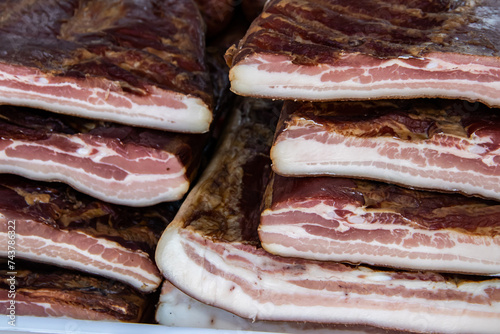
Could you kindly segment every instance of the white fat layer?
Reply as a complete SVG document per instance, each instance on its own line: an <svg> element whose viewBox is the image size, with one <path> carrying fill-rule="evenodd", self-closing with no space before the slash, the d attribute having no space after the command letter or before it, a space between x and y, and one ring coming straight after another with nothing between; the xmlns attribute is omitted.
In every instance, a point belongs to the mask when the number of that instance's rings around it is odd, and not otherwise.
<svg viewBox="0 0 500 334"><path fill-rule="evenodd" d="M289 61L282 61L281 65L296 69L290 73L259 69L260 65L269 62L257 56L257 65L252 58L248 63L242 62L234 66L230 71L231 89L239 95L288 99L313 100L325 100L366 99L384 97L400 97L407 98L424 96L458 98L481 101L492 106L500 106L500 80L492 82L475 81L473 86L468 78L445 79L416 79L412 78L395 80L393 76L387 80L373 80L369 71L371 67L362 68L365 73L350 80L339 82L322 80L323 75L335 75L335 72L341 73L350 69L349 67L332 67L328 65L318 65L312 69L316 74L308 74L304 66L295 66ZM426 69L430 72L435 71L452 71L457 69L457 64L449 63L442 59L432 59L428 64ZM404 58L387 60L379 69L387 68L394 65L404 68L413 68ZM467 72L476 74L491 73L491 68L478 64L467 64ZM358 79L363 76L367 81L363 83ZM280 67L280 63L275 65L276 69Z"/></svg>
<svg viewBox="0 0 500 334"><path fill-rule="evenodd" d="M361 267L351 271L338 271L306 261L295 267L293 261L288 264L263 253L254 254L235 248L231 243L219 244L227 249L222 256L208 248L209 241L198 244L181 236L177 227L166 229L157 248L156 258L159 268L168 280L191 296L207 304L219 307L246 318L260 320L299 321L309 321L325 323L365 324L414 331L452 333L468 333L472 332L495 333L500 325L500 305L499 301L486 305L475 304L460 300L429 300L424 297L411 297L398 294L386 296L376 293L360 295L353 291L332 291L324 289L311 289L306 286L295 285L293 281L312 282L312 280L331 282L337 281L352 284L368 284L394 287L401 286L410 291L423 289L422 296L428 295L424 291L461 291L476 296L487 296L487 289L493 287L499 288L500 280L465 283L458 286L450 282L435 282L415 280L406 280L395 276L390 280L386 279L380 280L380 273ZM193 248L195 253L214 269L222 270L225 274L216 275L197 265L185 252L185 244ZM255 293L254 297L249 295L242 289L237 280L232 281L231 276L240 279L253 288ZM244 267L226 256L236 257L241 256L254 266ZM281 295L278 303L259 301L274 293ZM314 304L315 298L327 303Z"/></svg>
<svg viewBox="0 0 500 334"><path fill-rule="evenodd" d="M46 181L57 180L68 184L80 191L102 200L112 203L133 206L145 206L167 201L173 201L181 199L186 193L189 187L185 167L176 173L157 174L144 172L139 174L128 171L124 180L116 180L90 173L82 168L71 167L64 163L46 160L14 158L6 155L4 151L0 151L0 172L17 174L29 178ZM105 145L97 146L90 146L76 137L70 140L80 147L75 153L67 152L55 147L49 147L52 151L66 155L74 155L79 158L87 158L101 164L101 159L119 155L118 153ZM9 149L14 149L19 145L27 145L24 141L14 141L9 145ZM150 156L148 160L164 162L176 158L170 155L164 161ZM34 143L29 144L34 150L38 147L46 149L46 146ZM89 154L94 150L98 151L94 154ZM136 160L131 160L131 163L136 163ZM179 182L179 178L185 181Z"/></svg>
<svg viewBox="0 0 500 334"><path fill-rule="evenodd" d="M272 148L271 155L274 170L280 174L292 176L299 175L333 175L369 178L419 188L436 189L450 191L460 191L464 193L479 195L489 198L500 199L500 175L488 175L472 170L460 170L454 166L445 168L426 163L426 156L420 156L419 152L438 150L463 158L480 159L486 164L490 164L499 152L495 151L485 156L478 155L474 149L470 150L475 145L465 146L465 150L455 148L433 147L433 143L410 144L389 137L385 137L373 142L355 146L355 140L342 138L334 145L322 143L315 140L309 140L301 138L278 140ZM389 147L398 152L407 148L414 148L410 159L407 155L400 156L396 155L389 157L382 152ZM421 157L423 162L413 162ZM328 136L334 137L335 133Z"/></svg>
<svg viewBox="0 0 500 334"><path fill-rule="evenodd" d="M119 261L111 261L105 260L100 254L93 254L86 250L82 250L74 245L63 242L57 242L36 236L25 236L17 233L16 238L16 257L29 260L70 268L113 279L123 282L145 292L150 292L155 290L161 282L161 278L152 273L143 270L138 266L127 266ZM132 252L115 242L107 240L103 238L92 238L101 246L105 249L118 249L124 252L139 254L136 252ZM76 255L83 256L89 261L80 261L72 259L72 255ZM0 241L8 241L6 233L0 233ZM2 249L0 252L0 256L7 257L7 251ZM61 231L61 233L69 233L85 235L85 233ZM147 253L142 253L141 256L149 260ZM128 275L122 272L123 270L129 273Z"/></svg>
<svg viewBox="0 0 500 334"><path fill-rule="evenodd" d="M162 91L153 87L151 100L156 99L161 100L163 95L185 104L184 108L180 109L172 108L165 105L156 104L148 100L143 104L137 103L130 97L121 93L95 87L91 88L79 86L76 82L50 82L43 75L19 76L0 71L0 81L27 83L35 87L49 87L53 90L51 94L44 94L31 90L23 90L4 86L0 86L0 103L25 106L44 109L60 113L105 120L136 126L141 126L170 131L194 133L200 133L207 132L212 121L212 113L203 101L197 98L172 92ZM111 97L124 102L127 107L117 107L107 102ZM77 94L87 94L92 93L87 99L77 98ZM69 92L74 92L73 94L65 95L59 92Z"/></svg>

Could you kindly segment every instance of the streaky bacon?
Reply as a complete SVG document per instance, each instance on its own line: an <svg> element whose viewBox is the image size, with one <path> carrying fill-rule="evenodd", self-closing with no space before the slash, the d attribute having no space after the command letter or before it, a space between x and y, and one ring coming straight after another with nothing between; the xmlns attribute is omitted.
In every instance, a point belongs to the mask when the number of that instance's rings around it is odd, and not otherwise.
<svg viewBox="0 0 500 334"><path fill-rule="evenodd" d="M158 306L156 312L156 319L159 324L171 327L186 327L237 331L270 332L274 333L303 334L402 334L402 332L382 329L369 326L359 326L355 325L349 326L343 324L335 325L330 325L314 323L287 321L289 322L269 321L253 321L250 319L243 318L225 310L205 304L193 298L179 290L168 281L163 281Z"/></svg>
<svg viewBox="0 0 500 334"><path fill-rule="evenodd" d="M151 302L151 298L126 285L116 281L49 266L42 267L27 263L17 262L15 274L6 270L0 271L0 314L10 315L12 308L16 316L59 317L87 320L100 320L130 322L140 322L146 319L147 313L147 305ZM15 301L14 307L11 306L11 301ZM13 283L16 288L10 288Z"/></svg>
<svg viewBox="0 0 500 334"><path fill-rule="evenodd" d="M400 330L423 332L464 333L472 332L495 333L500 325L500 280L481 277L448 276L430 272L409 272L372 269L364 266L355 267L338 263L279 257L268 253L261 248L257 232L260 213L260 202L270 174L269 150L274 132L273 114L257 104L269 101L247 102L237 110L217 153L200 180L188 196L174 219L164 232L156 250L156 262L166 279L182 291L201 302L227 310L239 316L255 320L290 321L365 325Z"/></svg>
<svg viewBox="0 0 500 334"><path fill-rule="evenodd" d="M255 20L242 41L228 50L227 60L231 68L230 75L233 91L241 95L259 97L314 101L357 99L435 97L480 101L491 106L500 106L500 53L496 47L500 42L500 25L498 5L495 0L473 1L458 1L450 0L434 2L420 0L411 2L400 0L387 2L378 0L355 2L347 0L274 0L268 2L262 14Z"/></svg>
<svg viewBox="0 0 500 334"><path fill-rule="evenodd" d="M33 107L61 113L171 131L195 133L207 132L212 121L213 98L210 80L205 60L205 37L203 21L196 5L192 0L143 1L139 2L128 0L102 1L65 0L21 1L8 0L0 2L0 10L2 14L0 44L0 103Z"/></svg>
<svg viewBox="0 0 500 334"><path fill-rule="evenodd" d="M0 106L0 172L16 174L33 179L45 181L52 181L56 180L67 183L80 191L111 203L133 206L143 206L152 205L162 202L180 200L187 192L198 168L204 146L208 139L208 134L181 134L103 122L93 121L70 116L53 114L34 109L5 106Z"/></svg>
<svg viewBox="0 0 500 334"><path fill-rule="evenodd" d="M288 178L275 175L268 186L266 204L262 213L259 234L262 246L267 251L276 255L326 261L339 261L413 270L425 270L483 275L500 275L500 204L495 201L488 201L459 195L411 190L388 184L360 180L330 177L320 177Z"/></svg>
<svg viewBox="0 0 500 334"><path fill-rule="evenodd" d="M167 203L145 208L134 208L109 204L78 193L65 184L36 182L11 175L0 175L0 241L8 245L8 240L15 239L15 258L50 264L110 278L124 283L144 292L151 292L157 289L162 279L157 267L152 257L158 240L163 230L176 213L179 203ZM5 258L10 254L7 246L0 249L0 256Z"/></svg>
<svg viewBox="0 0 500 334"><path fill-rule="evenodd" d="M351 101L323 103L301 103L287 102L284 107L282 118L271 153L273 168L278 174L285 176L311 176L326 175L373 179L416 188L458 192L500 200L500 110L489 108L481 104L472 104L462 101L423 99L411 100Z"/></svg>

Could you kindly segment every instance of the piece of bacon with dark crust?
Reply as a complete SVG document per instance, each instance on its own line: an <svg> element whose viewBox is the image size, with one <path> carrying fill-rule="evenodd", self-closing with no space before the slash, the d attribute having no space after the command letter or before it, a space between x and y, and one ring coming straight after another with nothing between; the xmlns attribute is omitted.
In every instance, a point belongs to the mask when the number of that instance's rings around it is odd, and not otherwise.
<svg viewBox="0 0 500 334"><path fill-rule="evenodd" d="M374 0L361 1L339 0L270 0L262 13L253 23L243 40L227 51L227 60L231 68L230 75L233 91L241 95L272 98L314 101L392 98L439 97L483 102L491 106L500 106L500 19L500 10L496 0L465 1L457 0L432 1L422 0L413 1L399 0L390 1Z"/></svg>
<svg viewBox="0 0 500 334"><path fill-rule="evenodd" d="M314 176L325 175L372 179L417 188L475 195L498 200L500 196L500 109L493 109L479 103L472 104L457 100L419 99L412 100L348 101L324 103L295 103L290 101L285 104L271 153L274 172L284 176Z"/></svg>
<svg viewBox="0 0 500 334"><path fill-rule="evenodd" d="M259 228L259 235L262 247L272 254L289 257L296 257L324 261L339 261L413 270L425 270L483 275L500 275L500 203L460 195L412 190L384 183L333 177L315 177L289 178L275 175L269 185Z"/></svg>
<svg viewBox="0 0 500 334"><path fill-rule="evenodd" d="M82 192L111 203L138 207L157 204L161 202L181 200L187 192L203 160L209 158L210 148L218 135L220 124L231 105L234 96L229 92L228 70L223 60L223 54L227 48L228 40L232 43L238 34L232 32L221 40L212 40L207 47L206 58L213 89L214 103L214 121L210 131L204 134L185 134L131 126L47 112L37 109L7 106L0 106L0 172L17 174L28 178L46 181L60 181L68 184Z"/></svg>
<svg viewBox="0 0 500 334"><path fill-rule="evenodd" d="M11 231L15 231L15 258L40 262L73 269L117 280L144 292L151 292L157 289L162 279L153 258L157 242L163 230L174 216L179 206L179 202L167 203L145 208L134 208L109 204L76 192L68 186L60 183L51 183L37 182L12 175L1 174L0 179L0 241L7 245ZM0 256L5 257L9 255L8 248L4 247L0 252Z"/></svg>
<svg viewBox="0 0 500 334"><path fill-rule="evenodd" d="M450 276L429 272L411 272L374 269L363 266L351 266L338 263L279 257L268 253L260 247L257 231L260 215L260 201L270 175L269 151L275 128L273 112L264 104L270 101L246 101L235 114L216 155L193 190L189 194L175 218L162 235L156 251L156 262L166 279L182 291L201 302L224 309L242 317L254 320L288 321L366 325L406 331L452 333L495 333L500 326L500 280L481 277Z"/></svg>
<svg viewBox="0 0 500 334"><path fill-rule="evenodd" d="M208 134L182 134L91 120L65 115L60 115L28 108L5 106L0 106L0 172L16 174L33 179L45 181L60 181L68 184L82 192L111 203L133 206L146 206L168 201L180 200L187 192L197 172L205 144L208 140Z"/></svg>
<svg viewBox="0 0 500 334"><path fill-rule="evenodd" d="M49 266L35 266L31 263L27 264L16 260L16 270L14 275L8 270L0 270L0 314L10 315L11 301L15 300L15 316L62 317L75 319L105 321L138 322L145 321L149 313L148 304L152 302L151 295L145 295L130 287L117 281L95 276L88 275L73 271ZM15 293L15 297L9 297L9 293ZM15 289L11 289L11 284L15 284Z"/></svg>
<svg viewBox="0 0 500 334"><path fill-rule="evenodd" d="M125 0L100 1L68 0L17 1L8 0L0 2L0 46L0 103L34 107L67 114L171 131L196 133L207 132L212 120L213 99L210 80L205 61L205 35L201 16L194 0L139 1Z"/></svg>

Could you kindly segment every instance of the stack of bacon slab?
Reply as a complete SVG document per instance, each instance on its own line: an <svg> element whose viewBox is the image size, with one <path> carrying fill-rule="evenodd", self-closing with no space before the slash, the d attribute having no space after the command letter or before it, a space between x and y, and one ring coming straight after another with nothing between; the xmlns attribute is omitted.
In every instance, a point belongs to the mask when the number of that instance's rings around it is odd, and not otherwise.
<svg viewBox="0 0 500 334"><path fill-rule="evenodd" d="M493 1L381 1L272 0L267 2L263 12L252 24L244 38L227 52L232 88L237 94L285 100L278 128L272 128L272 106L265 107L265 101L247 100L237 111L217 155L160 240L156 255L160 270L173 285L195 299L253 320L292 321L328 324L365 325L386 329L426 333L496 333L500 327L500 220L498 132L500 70L498 4ZM156 317L166 319L164 304ZM318 103L333 100L356 100ZM269 160L270 140L273 146Z"/></svg>
<svg viewBox="0 0 500 334"><path fill-rule="evenodd" d="M209 305L221 308L248 319L259 320L374 326L382 328L419 332L467 333L474 332L495 333L500 325L500 279L447 274L428 271L422 272L371 268L363 265L355 266L338 262L322 261L279 256L267 252L262 248L257 229L261 212L260 203L270 176L271 163L268 155L275 129L272 119L276 117L276 105L263 100L246 100L236 111L216 155L184 202L176 216L161 237L156 252L156 261L162 273L173 285L193 298ZM162 297L162 307L157 310L157 319L167 324L173 305L168 305L166 294L172 290L166 288Z"/></svg>
<svg viewBox="0 0 500 334"><path fill-rule="evenodd" d="M138 1L128 0L104 1L65 0L15 1L7 0L0 4L0 172L17 175L0 175L0 241L4 246L0 255L9 258L15 268L16 261L29 260L80 271L61 276L69 279L67 283L28 287L39 276L51 279L59 276L33 272L19 277L23 282L20 304L17 315L30 314L138 321L143 318L143 295L153 293L163 280L152 257L160 234L172 218L195 177L211 134L212 124L228 97L220 95L227 87L228 79L222 53L206 49L205 24L195 0ZM94 290L99 292L91 296L84 293L70 294L69 289L76 280L75 291ZM100 302L103 310L116 309L117 313L97 314ZM82 302L86 297L91 304L87 313ZM120 295L120 289L129 297L113 299L113 294ZM2 306L8 305L7 295L2 292ZM135 290L134 294L127 292L125 284ZM108 281L114 288L102 288ZM48 308L37 312L42 303ZM99 298L112 298L108 304Z"/></svg>

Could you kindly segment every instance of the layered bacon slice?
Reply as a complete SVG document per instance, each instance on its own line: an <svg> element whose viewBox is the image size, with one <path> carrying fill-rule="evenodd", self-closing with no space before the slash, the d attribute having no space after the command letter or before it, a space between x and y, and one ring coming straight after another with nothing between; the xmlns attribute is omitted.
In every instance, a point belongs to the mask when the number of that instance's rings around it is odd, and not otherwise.
<svg viewBox="0 0 500 334"><path fill-rule="evenodd" d="M326 323L357 324L421 332L465 333L470 332L495 333L500 325L500 280L443 275L429 272L413 272L377 270L362 266L354 267L343 264L281 257L269 254L261 248L257 233L260 213L260 203L269 175L269 147L273 134L272 117L261 108L247 105L250 109L239 108L218 153L182 206L175 218L162 235L156 251L157 264L165 277L179 289L201 302L227 310L239 316L255 320L292 321Z"/></svg>
<svg viewBox="0 0 500 334"><path fill-rule="evenodd" d="M181 199L188 190L197 170L204 146L208 139L208 134L180 134L103 122L95 121L69 116L52 114L34 109L5 106L0 106L0 172L17 174L33 179L48 181L56 180L67 183L80 191L111 203L133 206L145 206L167 201L175 201Z"/></svg>
<svg viewBox="0 0 500 334"><path fill-rule="evenodd" d="M205 304L193 298L179 290L168 281L163 281L162 288L156 313L156 319L159 324L174 327L189 327L220 330L264 332L296 334L393 334L402 332L382 329L369 326L354 325L348 326L343 324L335 325L322 324L306 322L284 321L255 321L237 316L234 314L223 309Z"/></svg>
<svg viewBox="0 0 500 334"><path fill-rule="evenodd" d="M172 131L197 133L208 131L212 118L213 100L210 81L205 62L205 37L202 18L196 5L192 0L143 1L121 0L106 1L62 0L22 1L7 0L1 2L0 39L0 103L35 107L62 113Z"/></svg>
<svg viewBox="0 0 500 334"><path fill-rule="evenodd" d="M263 249L277 255L328 261L340 261L409 269L489 275L500 275L500 204L495 201L488 201L457 195L411 190L388 184L351 179L322 177L314 178L287 178L276 175L270 183L259 229L259 234Z"/></svg>
<svg viewBox="0 0 500 334"><path fill-rule="evenodd" d="M56 265L110 278L127 284L143 292L152 292L158 287L162 279L152 257L158 240L163 230L176 213L179 203L164 204L146 208L136 209L108 204L78 193L64 184L35 182L10 175L0 175L0 241L7 245L9 239L15 238L14 258ZM0 256L5 257L12 253L8 247L3 247L0 252Z"/></svg>
<svg viewBox="0 0 500 334"><path fill-rule="evenodd" d="M279 174L287 176L330 175L369 178L419 188L454 191L496 199L500 199L500 110L488 108L479 103L471 104L461 101L423 99L419 100L395 100L321 103L288 103L284 106L282 120L271 153L274 170Z"/></svg>
<svg viewBox="0 0 500 334"><path fill-rule="evenodd" d="M139 322L144 320L148 310L149 297L128 286L116 281L53 267L44 267L18 263L14 273L4 270L0 271L0 314L11 314L10 309L14 309L15 316L60 317L87 320L100 320L130 322ZM11 307L11 301L15 301L15 306ZM16 288L10 288L13 283Z"/></svg>
<svg viewBox="0 0 500 334"><path fill-rule="evenodd" d="M498 47L500 26L498 4L495 0L469 1L446 0L442 1L391 1L371 0L367 1L331 0L273 0L268 2L263 13L255 20L242 41L228 51L227 57L231 70L232 90L241 95L314 101L357 99L435 97L456 98L483 102L491 106L500 106L500 60Z"/></svg>

